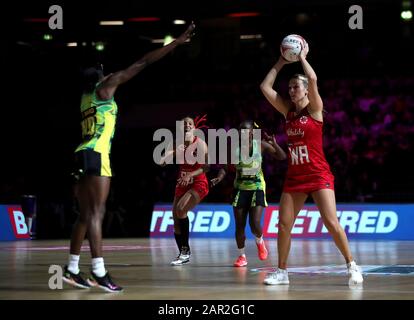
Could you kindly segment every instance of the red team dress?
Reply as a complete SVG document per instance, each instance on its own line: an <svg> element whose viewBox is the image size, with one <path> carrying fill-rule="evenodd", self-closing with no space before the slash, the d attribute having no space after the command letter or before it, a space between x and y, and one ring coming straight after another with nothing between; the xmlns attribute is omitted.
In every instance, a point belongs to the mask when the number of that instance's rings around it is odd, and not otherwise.
<svg viewBox="0 0 414 320"><path fill-rule="evenodd" d="M322 189L330 189L334 190L334 177L327 162L323 151L322 134L323 122L313 119L309 113L306 106L297 116L294 111L289 111L286 118L286 131L288 138L288 147L289 151L288 160L288 168L283 189L283 192L291 193L298 192L307 194Z"/></svg>
<svg viewBox="0 0 414 320"><path fill-rule="evenodd" d="M182 186L177 183L175 190L175 196L178 198L184 195L188 190L192 189L197 192L201 200L208 194L209 190L209 185L207 177L204 172L197 176L192 178L190 182L187 186ZM192 164L187 163L185 157L184 158L185 163L180 165L179 175L177 176L182 177L185 172L192 172L197 170L203 167L203 164L196 163ZM198 137L195 137L192 143L188 146L187 146L185 150L189 148L194 147L195 148ZM195 157L196 155L194 152L193 154Z"/></svg>

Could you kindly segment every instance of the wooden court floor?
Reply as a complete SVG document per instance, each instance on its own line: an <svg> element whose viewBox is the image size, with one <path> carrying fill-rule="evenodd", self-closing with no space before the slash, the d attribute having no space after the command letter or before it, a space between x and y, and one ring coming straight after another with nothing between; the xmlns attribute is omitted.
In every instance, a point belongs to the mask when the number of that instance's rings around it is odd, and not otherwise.
<svg viewBox="0 0 414 320"><path fill-rule="evenodd" d="M269 300L276 299L289 300L316 299L320 300L379 299L414 299L414 242L406 241L351 241L351 249L357 261L364 269L365 279L363 287L349 288L344 261L331 240L293 240L290 259L290 286L268 286L261 284L266 273L276 266L276 241L273 239L266 241L270 253L268 261L260 261L257 257L256 247L253 240L247 240L246 252L249 263L246 268L233 268L232 264L238 254L234 239L189 239L192 250L192 259L190 264L174 268L168 264L178 253L173 239L104 239L105 265L115 280L126 289L120 294L105 293L96 288L88 290L75 289L63 284L63 289L49 289L49 266L54 265L63 265L67 263L68 248L69 240L0 242L0 299L62 299L79 300L99 299L170 300L228 300ZM89 249L85 241L81 257L81 271L88 273L90 266Z"/></svg>

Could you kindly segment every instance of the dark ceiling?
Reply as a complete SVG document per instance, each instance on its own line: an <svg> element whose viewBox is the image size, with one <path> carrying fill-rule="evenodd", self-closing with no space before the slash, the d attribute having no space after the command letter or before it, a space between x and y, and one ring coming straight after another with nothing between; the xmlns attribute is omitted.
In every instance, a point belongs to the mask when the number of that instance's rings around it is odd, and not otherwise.
<svg viewBox="0 0 414 320"><path fill-rule="evenodd" d="M357 2L363 8L363 30L351 30L347 24L351 14L347 11L355 1L316 0L291 0L287 1L265 0L179 0L175 1L159 0L117 0L96 2L75 0L67 1L24 1L14 1L6 12L5 19L9 23L2 29L11 48L8 59L12 60L18 57L33 58L29 61L34 63L42 53L46 61L61 61L70 58L75 66L86 57L85 53L95 55L93 43L101 40L107 47L103 59L111 62L114 68L121 67L116 64L120 60L133 61L137 55L161 45L152 43L150 39L162 39L168 34L178 36L186 27L172 24L173 19L195 20L197 26L196 33L189 56L199 58L194 61L208 70L216 69L220 70L230 63L235 61L235 57L242 54L241 61L250 57L256 61L265 56L276 56L281 38L290 33L298 33L305 37L310 44L312 56L324 62L332 60L330 64L325 63L329 72L336 63L335 70L363 70L368 63L372 70L387 63L388 57L410 56L413 49L413 21L405 23L400 20L401 0L362 0ZM63 10L63 30L50 30L48 26L49 6L59 4ZM99 20L125 20L125 24L121 26L99 26ZM154 22L128 22L128 19L149 16L161 19ZM258 16L238 18L230 18L229 13L256 12ZM68 42L87 43L88 47L75 49L66 47ZM243 35L260 35L260 39L243 41L239 38ZM54 38L50 41L43 41L44 34L50 34ZM357 61L361 65L348 65L350 60ZM397 58L396 62L401 64L408 59Z"/></svg>
<svg viewBox="0 0 414 320"><path fill-rule="evenodd" d="M29 1L16 1L8 11L7 17L14 20L13 30L27 32L41 30L47 30L47 22L28 23L23 20L28 18L45 19L49 18L48 8L53 4L57 4L62 7L64 16L64 23L66 31L86 32L90 28L95 27L100 20L123 19L146 16L161 17L159 22L129 23L127 28L164 30L169 27L172 19L179 18L196 21L225 18L229 20L236 20L227 17L229 13L244 12L258 12L260 16L236 19L246 31L259 31L264 25L293 27L297 22L297 15L303 13L307 14L309 19L301 22L311 27L319 26L325 28L325 33L331 29L337 29L347 27L347 21L349 16L348 9L355 1L315 0L291 0L287 1L265 0L185 0L171 1L161 0L143 1L119 0L95 2L74 0L68 1ZM399 12L401 5L399 0L382 0L372 1L366 0L357 2L363 8L367 28L380 28L386 24L393 24L393 13L397 14L395 22L399 20Z"/></svg>

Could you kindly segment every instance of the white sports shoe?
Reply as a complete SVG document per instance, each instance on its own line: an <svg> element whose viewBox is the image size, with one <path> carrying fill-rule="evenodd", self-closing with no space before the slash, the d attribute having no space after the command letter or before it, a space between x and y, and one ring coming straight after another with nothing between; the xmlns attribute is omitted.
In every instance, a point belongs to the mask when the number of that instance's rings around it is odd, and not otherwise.
<svg viewBox="0 0 414 320"><path fill-rule="evenodd" d="M288 274L287 270L279 269L275 272L271 272L267 274L264 280L264 284L269 285L278 285L289 284L289 281Z"/></svg>
<svg viewBox="0 0 414 320"><path fill-rule="evenodd" d="M191 252L187 249L182 249L180 253L175 260L174 259L171 263L172 266L178 266L189 263L190 261Z"/></svg>
<svg viewBox="0 0 414 320"><path fill-rule="evenodd" d="M348 264L347 265L349 277L349 281L348 283L350 286L355 285L362 284L363 282L363 278L362 274L361 269L358 265L356 265L355 261L352 261Z"/></svg>

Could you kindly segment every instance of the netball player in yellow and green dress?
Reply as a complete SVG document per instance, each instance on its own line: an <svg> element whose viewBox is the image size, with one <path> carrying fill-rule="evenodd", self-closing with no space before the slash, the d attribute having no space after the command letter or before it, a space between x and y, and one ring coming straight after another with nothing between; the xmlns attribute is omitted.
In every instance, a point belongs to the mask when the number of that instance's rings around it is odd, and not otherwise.
<svg viewBox="0 0 414 320"><path fill-rule="evenodd" d="M195 26L192 22L187 30L174 41L168 45L150 52L126 69L104 76L101 68L91 68L84 71L85 88L81 101L81 119L83 141L75 151L76 165L76 174L79 178L75 190L80 209L80 214L74 226L71 239L70 248L69 262L64 271L63 281L76 287L86 289L96 285L108 292L121 292L123 288L114 283L105 267L102 252L102 224L112 175L110 161L111 142L114 135L118 107L114 99L114 94L118 87L135 76L147 66L163 57L175 48L191 38ZM80 274L79 265L80 250L86 233L89 241L92 260L91 277L85 280Z"/></svg>
<svg viewBox="0 0 414 320"><path fill-rule="evenodd" d="M261 222L263 208L267 206L266 195L266 185L263 173L262 166L263 152L269 153L275 160L285 160L287 156L283 150L278 144L274 136L269 136L263 130L264 139L260 141L253 139L253 129L259 129L259 125L248 119L240 124L239 129L241 133L248 133L249 140L247 144L242 142L241 146L236 148L236 157L240 160L235 164L236 174L234 182L234 187L233 200L232 204L234 213L236 229L235 236L239 254L233 265L236 267L245 267L248 263L245 252L245 242L246 238L245 233L246 222L248 215L251 231L255 237L259 259L264 261L268 256L268 252L264 243ZM225 178L228 165L220 169L217 177L211 180L213 187ZM243 161L242 152L244 148L244 154L251 155L252 161Z"/></svg>

